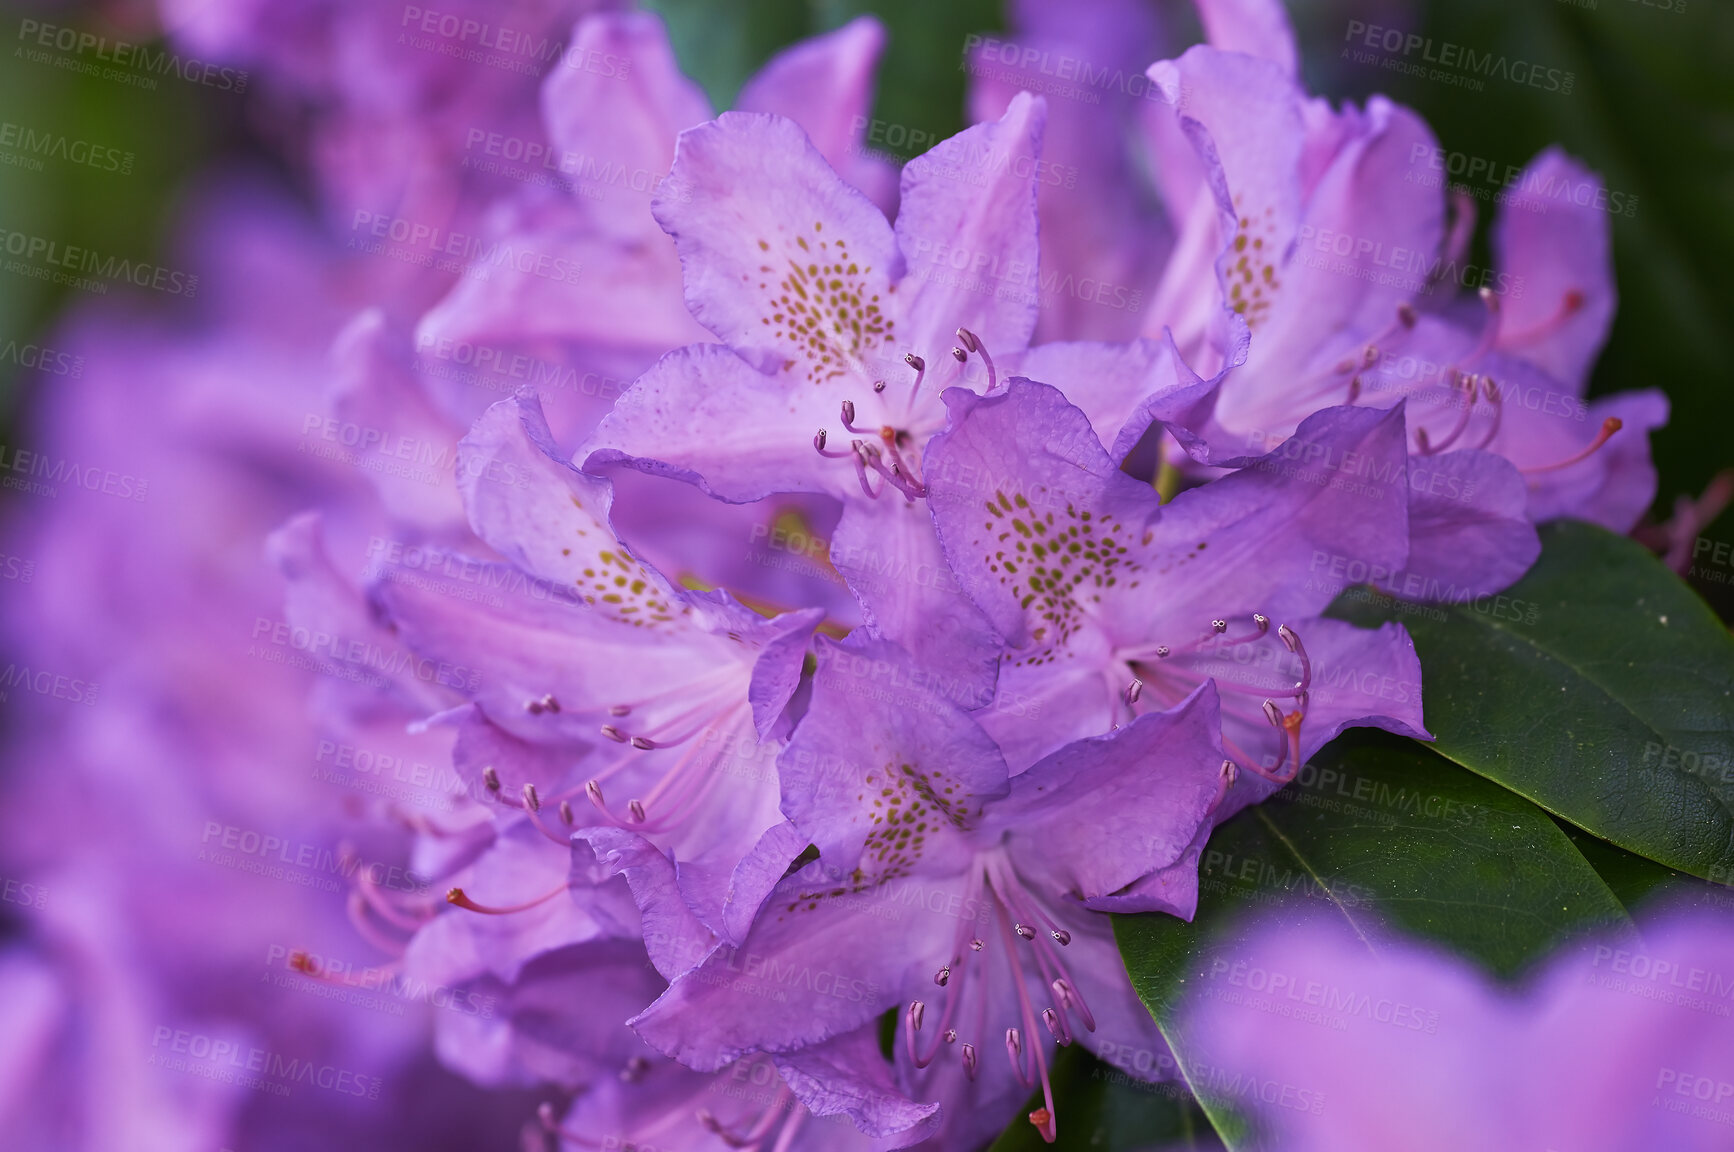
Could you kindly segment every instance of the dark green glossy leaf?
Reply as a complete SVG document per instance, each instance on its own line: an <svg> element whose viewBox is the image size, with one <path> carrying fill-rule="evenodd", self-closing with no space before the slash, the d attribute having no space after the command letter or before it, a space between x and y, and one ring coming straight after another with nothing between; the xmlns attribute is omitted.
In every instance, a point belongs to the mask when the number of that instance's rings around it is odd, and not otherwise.
<svg viewBox="0 0 1734 1152"><path fill-rule="evenodd" d="M1247 1146L1247 1127L1235 1116L1237 1086L1215 1079L1187 1049L1177 1026L1189 990L1210 979L1213 961L1237 948L1254 917L1289 922L1321 915L1345 918L1372 947L1389 928L1439 944L1504 978L1514 977L1561 942L1610 925L1629 924L1617 899L1546 813L1514 794L1462 770L1416 743L1360 731L1334 743L1310 763L1284 793L1231 819L1214 833L1201 862L1200 908L1192 924L1158 915L1116 917L1116 935L1135 986L1175 1050L1176 1059L1230 1148Z"/></svg>
<svg viewBox="0 0 1734 1152"><path fill-rule="evenodd" d="M1511 789L1601 838L1673 868L1717 881L1734 877L1734 639L1699 599L1641 546L1593 526L1560 521L1542 528L1543 555L1529 574L1503 595L1452 608L1422 610L1352 593L1338 602L1342 614L1363 623L1386 618L1401 620L1413 637L1423 666L1426 719L1439 753Z"/></svg>
<svg viewBox="0 0 1734 1152"><path fill-rule="evenodd" d="M991 1146L989 1152L1139 1152L1160 1147L1166 1152L1209 1152L1223 1148L1203 1110L1180 1083L1146 1084L1095 1058L1079 1045L1061 1050L1051 1074L1058 1116L1056 1143L1046 1144L1036 1129L1020 1115ZM1026 1113L1042 1105L1039 1090L1024 1109Z"/></svg>

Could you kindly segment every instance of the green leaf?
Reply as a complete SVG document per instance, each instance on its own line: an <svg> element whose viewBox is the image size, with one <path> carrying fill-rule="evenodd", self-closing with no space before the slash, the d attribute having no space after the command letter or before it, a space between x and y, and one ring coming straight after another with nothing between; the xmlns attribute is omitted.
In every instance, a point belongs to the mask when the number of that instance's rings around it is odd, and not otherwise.
<svg viewBox="0 0 1734 1152"><path fill-rule="evenodd" d="M1543 553L1531 572L1503 595L1456 607L1422 609L1351 591L1332 609L1358 622L1397 618L1409 629L1422 662L1426 721L1440 754L1517 792L1603 839L1676 869L1714 880L1734 878L1734 640L1698 597L1640 545L1594 526L1564 521L1542 526Z"/></svg>
<svg viewBox="0 0 1734 1152"><path fill-rule="evenodd" d="M1182 1149L1204 1152L1223 1148L1204 1113L1182 1084L1146 1084L1097 1059L1080 1045L1060 1050L1051 1074L1057 1110L1057 1141L1049 1146L1021 1113L991 1146L988 1152L1136 1152L1158 1146L1170 1152ZM1039 1089L1024 1110L1024 1114L1043 1105Z"/></svg>
<svg viewBox="0 0 1734 1152"><path fill-rule="evenodd" d="M1514 977L1561 942L1610 925L1630 928L1620 903L1547 814L1518 796L1458 768L1416 743L1362 730L1336 741L1305 767L1295 782L1269 802L1246 810L1216 829L1201 860L1199 909L1191 925L1161 914L1115 917L1116 935L1133 984L1168 1039L1187 1081L1230 1148L1251 1147L1234 1085L1214 1080L1186 1045L1178 1026L1188 989L1209 979L1212 958L1237 947L1255 916L1289 922L1318 915L1341 916L1376 950L1385 926L1439 944L1504 978Z"/></svg>

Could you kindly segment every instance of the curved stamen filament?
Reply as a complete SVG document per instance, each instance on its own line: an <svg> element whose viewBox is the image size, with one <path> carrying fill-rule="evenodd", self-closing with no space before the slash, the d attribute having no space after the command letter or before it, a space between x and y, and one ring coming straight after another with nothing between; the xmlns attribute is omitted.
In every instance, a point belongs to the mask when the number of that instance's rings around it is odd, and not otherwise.
<svg viewBox="0 0 1734 1152"><path fill-rule="evenodd" d="M1547 465L1519 469L1523 475L1528 476L1560 470L1584 461L1600 449L1616 433L1623 427L1623 423L1618 417L1607 417L1595 438L1585 449L1566 459Z"/></svg>
<svg viewBox="0 0 1734 1152"><path fill-rule="evenodd" d="M1563 294L1559 306L1552 315L1530 327L1514 333L1505 333L1499 342L1504 346L1511 347L1530 343L1552 334L1581 309L1586 302L1582 292L1576 289L1570 289Z"/></svg>
<svg viewBox="0 0 1734 1152"><path fill-rule="evenodd" d="M360 892L352 889L345 901L346 914L359 935L371 945L382 952L400 959L404 956L406 949L405 943L385 936L368 920L368 906Z"/></svg>
<svg viewBox="0 0 1734 1152"><path fill-rule="evenodd" d="M447 902L470 911L491 915L506 915L528 910L554 899L569 890L569 881L562 881L558 886L544 894L514 905L494 906L481 904L471 899L461 887L453 887L446 892Z"/></svg>

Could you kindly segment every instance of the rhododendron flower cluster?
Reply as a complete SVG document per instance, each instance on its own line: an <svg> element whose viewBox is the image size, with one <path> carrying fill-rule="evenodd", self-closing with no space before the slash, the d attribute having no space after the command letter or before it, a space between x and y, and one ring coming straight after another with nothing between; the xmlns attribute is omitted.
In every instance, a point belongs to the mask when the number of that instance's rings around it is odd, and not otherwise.
<svg viewBox="0 0 1734 1152"><path fill-rule="evenodd" d="M356 748L436 785L437 806L382 788L233 807L218 823L344 843L336 901L257 901L168 875L186 923L220 918L313 987L353 986L330 941L431 1007L429 1036L356 1039L373 1022L266 1020L264 1043L367 1047L382 1080L432 1075L421 1054L515 1108L536 1147L689 1149L981 1148L1014 1122L1052 1142L1069 1122L1054 1062L1074 1044L1142 1081L1174 1075L1168 1036L1140 1001L1114 936L1112 914L1193 918L1202 859L1216 826L1283 789L1329 741L1359 727L1430 741L1422 664L1402 623L1363 627L1326 612L1354 584L1435 606L1501 593L1537 559L1537 523L1568 515L1626 533L1655 496L1646 435L1668 414L1658 391L1582 399L1615 306L1605 215L1564 202L1508 210L1495 227L1495 263L1523 292L1459 291L1470 209L1403 176L1435 139L1419 116L1382 98L1337 107L1304 91L1280 5L1199 1L1209 43L1165 46L1130 4L1019 5L1024 39L1120 60L1147 95L1086 117L999 67L975 79L976 123L897 168L864 145L883 30L868 17L778 53L721 114L680 71L659 17L597 4L446 5L453 20L564 36L547 75L466 63L460 50L385 53L389 67L337 63L401 32L388 5L194 5L179 35L263 71L273 100L314 107L309 157L326 221L315 225L242 184L213 192L232 291L195 336L149 339L74 320L100 381L160 374L165 404L58 413L68 445L103 443L185 488L173 517L191 544L128 521L129 558L171 591L189 564L236 571L246 596L134 608L95 588L33 587L9 626L29 643L65 644L87 603L178 633L195 690L184 699L118 667L103 686L132 693L133 713L89 736L69 779L101 780L119 745L186 791L223 793L258 747L289 740L358 780ZM92 584L116 561L107 505L26 543L33 556L83 549ZM211 958L158 1014L220 1022L245 965ZM1051 290L1048 271L1139 285L1130 309ZM0 998L42 1002L43 960L7 953ZM164 1141L220 1129L221 1098L162 1119ZM233 254L251 245L299 279L272 295ZM17 806L8 857L49 859L54 848ZM124 849L108 835L113 906L136 905ZM1159 205L1128 194L1136 154L1150 158ZM509 141L531 141L543 172L513 176ZM90 922L72 916L53 947L92 948ZM456 259L421 259L420 238L457 235ZM1596 178L1555 149L1533 167ZM1241 1055L1261 1046L1250 1024L1221 1040ZM122 840L157 832L103 809ZM1485 995L1412 962L1467 1003ZM403 36L452 35L405 17ZM1376 1139L1345 1122L1327 1140ZM1309 963L1339 945L1308 937Z"/></svg>

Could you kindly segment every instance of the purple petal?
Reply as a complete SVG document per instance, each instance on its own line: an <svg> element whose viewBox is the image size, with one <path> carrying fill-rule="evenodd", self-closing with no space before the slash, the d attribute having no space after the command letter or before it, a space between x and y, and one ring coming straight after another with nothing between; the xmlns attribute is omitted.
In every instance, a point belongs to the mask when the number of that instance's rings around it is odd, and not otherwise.
<svg viewBox="0 0 1734 1152"><path fill-rule="evenodd" d="M806 715L779 760L784 811L802 835L818 847L821 861L836 874L875 877L944 873L961 868L973 850L965 837L980 822L983 801L1006 793L1006 765L991 740L965 711L929 687L935 680L896 646L855 634L841 644L819 640L812 698ZM930 825L913 838L901 834L909 821Z"/></svg>
<svg viewBox="0 0 1734 1152"><path fill-rule="evenodd" d="M848 357L865 358L895 334L885 314L900 261L891 229L877 207L837 175L795 122L778 116L732 112L681 134L672 175L655 197L656 219L674 239L681 258L688 305L694 316L723 342L743 352L768 372L794 363L818 380L848 370ZM839 288L821 287L821 279L838 281Z"/></svg>
<svg viewBox="0 0 1734 1152"><path fill-rule="evenodd" d="M1209 44L1222 50L1243 53L1272 61L1290 78L1298 75L1298 52L1292 27L1280 0L1195 0Z"/></svg>
<svg viewBox="0 0 1734 1152"><path fill-rule="evenodd" d="M875 1137L900 1137L879 1146L886 1148L906 1147L928 1137L937 1129L939 1104L919 1103L906 1098L892 1081L891 1070L881 1054L875 1028L869 1026L821 1043L775 1057L776 1066L795 1095L817 1116L848 1116L862 1132Z"/></svg>
<svg viewBox="0 0 1734 1152"><path fill-rule="evenodd" d="M720 948L698 968L675 982L662 997L631 1024L655 1048L699 1071L711 1071L753 1051L788 1052L829 1040L864 1026L900 1000L911 956L940 955L949 944L956 924L950 916L926 913L922 900L939 890L941 902L951 889L912 879L892 881L858 893L834 894L838 882L817 862L779 884L741 949Z"/></svg>
<svg viewBox="0 0 1734 1152"><path fill-rule="evenodd" d="M742 90L735 106L741 111L770 113L788 117L800 124L824 159L850 184L861 191L889 215L896 203L896 178L889 164L863 147L863 131L872 112L874 72L886 38L883 26L872 16L860 16L832 32L793 45L774 56Z"/></svg>
<svg viewBox="0 0 1734 1152"><path fill-rule="evenodd" d="M1066 745L1014 779L1008 798L988 804L984 819L1007 830L1008 849L1026 877L1040 876L1053 887L1087 901L1114 893L1178 861L1205 822L1221 790L1222 747L1218 736L1219 710L1216 690L1206 683L1170 711L1148 713L1108 734Z"/></svg>
<svg viewBox="0 0 1734 1152"><path fill-rule="evenodd" d="M889 492L876 501L849 500L831 543L831 560L860 603L865 622L878 634L903 646L919 663L939 677L950 700L969 709L991 699L1002 645L990 622L960 585L949 567L925 501L910 504Z"/></svg>
<svg viewBox="0 0 1734 1152"><path fill-rule="evenodd" d="M1608 201L1600 178L1554 147L1537 156L1507 191L1493 237L1495 266L1521 283L1523 291L1503 296L1499 347L1533 363L1580 395L1607 335L1617 303L1612 264L1610 215L1620 200Z"/></svg>
<svg viewBox="0 0 1734 1152"><path fill-rule="evenodd" d="M854 473L840 461L827 460L814 450L814 433L828 426L836 430L839 400L828 391L778 373L761 372L728 348L709 343L671 351L634 383L600 424L585 454L585 466L593 471L620 462L649 474L684 480L721 499L738 504L781 492L823 492L841 498L861 496ZM834 449L848 445L840 435Z"/></svg>
<svg viewBox="0 0 1734 1152"><path fill-rule="evenodd" d="M611 61L609 68L559 67L551 69L541 91L542 116L556 153L551 158L554 170L596 188L596 196L585 198L584 211L605 229L622 235L654 235L649 193L671 168L679 133L710 118L712 109L701 91L678 68L661 18L649 12L599 12L577 22L568 50L571 59Z"/></svg>
<svg viewBox="0 0 1734 1152"><path fill-rule="evenodd" d="M953 343L951 332L960 327L973 331L991 354L1025 348L1034 332L1037 308L1027 294L973 291L973 276L958 276L945 261L963 253L971 270L989 268L1004 277L1017 267L1032 275L1037 265L1036 192L1046 105L1042 98L1019 94L998 121L973 126L907 163L903 171L895 238L916 285L902 306L911 326L904 341L924 350L941 350Z"/></svg>
<svg viewBox="0 0 1734 1152"><path fill-rule="evenodd" d="M1540 543L1526 512L1528 491L1518 470L1502 457L1480 451L1458 451L1429 456L1412 455L1408 463L1410 550L1403 572L1381 582L1385 589L1410 599L1458 601L1500 591L1518 580L1539 555Z"/></svg>
<svg viewBox="0 0 1734 1152"><path fill-rule="evenodd" d="M459 483L476 534L525 571L569 596L573 590L600 615L637 627L666 632L690 609L663 577L634 559L618 541L607 518L613 492L606 481L582 473L567 463L554 443L535 397L524 395L493 405L459 446Z"/></svg>
<svg viewBox="0 0 1734 1152"><path fill-rule="evenodd" d="M675 863L648 841L631 831L609 827L593 827L577 830L572 839L589 844L602 866L625 877L642 917L642 936L651 961L664 979L671 981L700 964L715 945L717 937L700 922L682 899L677 883Z"/></svg>

